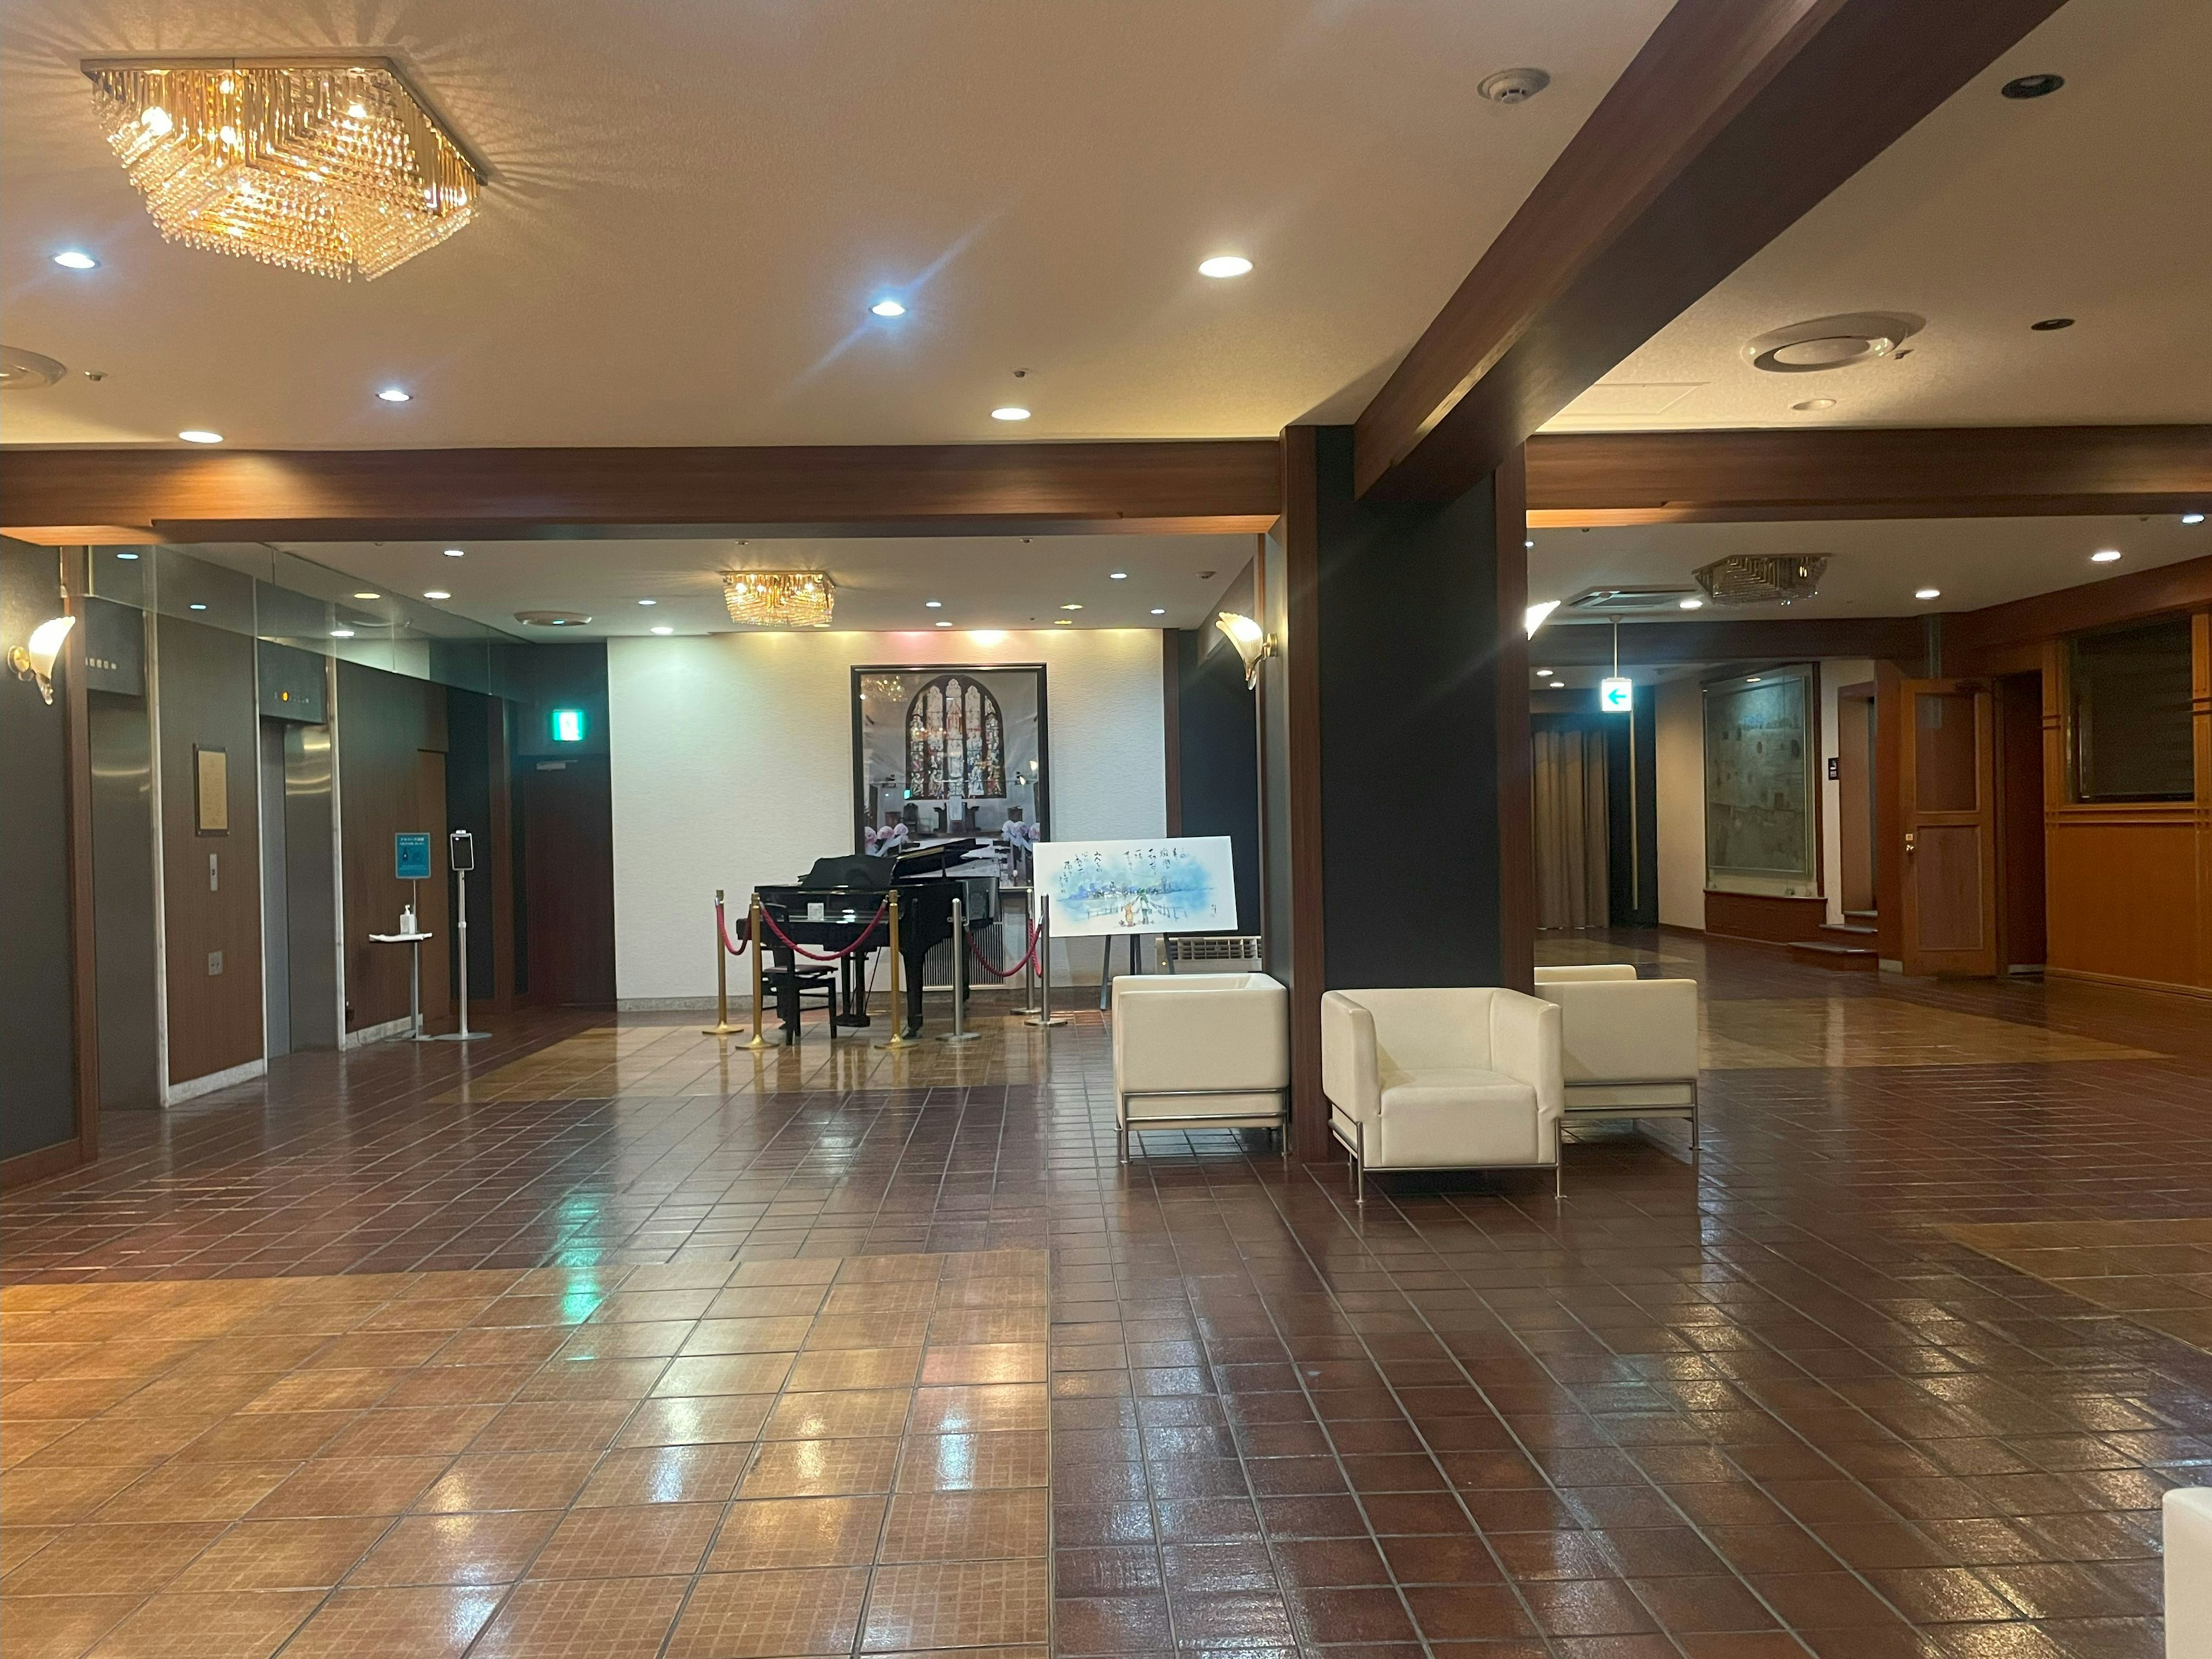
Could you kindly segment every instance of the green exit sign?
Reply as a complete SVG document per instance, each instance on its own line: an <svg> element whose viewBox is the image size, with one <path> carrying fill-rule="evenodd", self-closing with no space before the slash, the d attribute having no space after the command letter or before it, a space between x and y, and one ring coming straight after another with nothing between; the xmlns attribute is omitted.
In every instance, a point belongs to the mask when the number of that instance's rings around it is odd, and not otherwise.
<svg viewBox="0 0 2212 1659"><path fill-rule="evenodd" d="M585 711L578 708L556 708L551 714L551 735L553 742L567 744L579 744L585 741L586 727Z"/></svg>

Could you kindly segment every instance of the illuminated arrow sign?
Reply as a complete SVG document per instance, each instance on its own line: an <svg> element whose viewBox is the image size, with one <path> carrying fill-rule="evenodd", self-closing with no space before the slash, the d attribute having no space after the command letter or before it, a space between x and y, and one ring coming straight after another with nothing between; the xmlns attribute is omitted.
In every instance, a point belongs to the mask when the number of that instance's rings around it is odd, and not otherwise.
<svg viewBox="0 0 2212 1659"><path fill-rule="evenodd" d="M1632 681L1626 677L1607 677L1601 680L1599 693L1599 708L1604 713L1628 713L1632 709Z"/></svg>

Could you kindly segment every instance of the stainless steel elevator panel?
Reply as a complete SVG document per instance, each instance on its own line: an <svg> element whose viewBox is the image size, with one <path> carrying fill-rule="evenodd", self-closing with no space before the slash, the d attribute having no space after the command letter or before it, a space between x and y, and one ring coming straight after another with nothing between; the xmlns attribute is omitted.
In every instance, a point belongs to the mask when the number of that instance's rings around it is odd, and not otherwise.
<svg viewBox="0 0 2212 1659"><path fill-rule="evenodd" d="M289 936L286 851L288 807L285 723L264 716L259 727L258 787L262 884L262 915L265 1052L270 1060L292 1051L289 947Z"/></svg>
<svg viewBox="0 0 2212 1659"><path fill-rule="evenodd" d="M291 1048L295 1049L337 1047L337 896L335 886L331 740L329 725L284 725L283 805L288 975Z"/></svg>
<svg viewBox="0 0 2212 1659"><path fill-rule="evenodd" d="M94 690L87 692L91 785L94 933L100 1103L102 1109L159 1109L159 1083L154 824L150 725L145 698Z"/></svg>

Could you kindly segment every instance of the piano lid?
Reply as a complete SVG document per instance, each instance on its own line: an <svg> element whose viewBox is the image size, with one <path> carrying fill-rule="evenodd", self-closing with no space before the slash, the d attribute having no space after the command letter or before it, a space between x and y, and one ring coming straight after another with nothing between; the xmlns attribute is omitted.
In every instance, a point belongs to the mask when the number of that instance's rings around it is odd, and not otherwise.
<svg viewBox="0 0 2212 1659"><path fill-rule="evenodd" d="M879 891L891 886L896 878L897 861L891 858L855 854L818 857L806 875L796 884L802 889L858 889Z"/></svg>
<svg viewBox="0 0 2212 1659"><path fill-rule="evenodd" d="M967 858L975 850L987 844L981 837L945 837L899 851L896 856L896 878L902 880L942 872Z"/></svg>

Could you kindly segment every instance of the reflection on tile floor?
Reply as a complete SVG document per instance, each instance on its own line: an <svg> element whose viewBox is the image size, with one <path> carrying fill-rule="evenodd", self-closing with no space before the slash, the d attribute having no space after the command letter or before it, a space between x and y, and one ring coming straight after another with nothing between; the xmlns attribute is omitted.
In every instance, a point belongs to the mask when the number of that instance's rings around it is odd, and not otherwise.
<svg viewBox="0 0 2212 1659"><path fill-rule="evenodd" d="M2197 1218L2144 1220L1998 1223L1947 1227L1944 1232L1957 1241L2064 1291L2212 1352L2212 1215Z"/></svg>
<svg viewBox="0 0 2212 1659"><path fill-rule="evenodd" d="M1237 1137L1154 1134L1116 1164L1104 1028L1087 1012L1051 1036L988 1018L983 1042L886 1053L854 1037L755 1056L701 1039L696 1018L532 1013L470 1051L400 1044L279 1060L269 1083L149 1119L109 1118L102 1164L2 1200L0 1586L9 1653L167 1650L398 1653L716 1655L1315 1652L1339 1659L1738 1659L1807 1652L1846 1659L2148 1659L2158 1651L2156 1503L2169 1486L2212 1483L2212 1356L2068 1289L2039 1249L2195 1281L2173 1245L2212 1205L2212 1028L2199 1004L2087 986L1916 984L1797 968L1777 951L1644 935L1619 942L1700 978L1714 1029L1763 1058L1714 1068L1702 1158L1621 1133L1571 1147L1565 1200L1513 1173L1379 1180L1363 1217L1337 1165L1289 1166ZM1050 1263L1048 1301L1030 1273L966 1270L978 1261ZM937 1258L934 1295L896 1276Z"/></svg>
<svg viewBox="0 0 2212 1659"><path fill-rule="evenodd" d="M0 1401L6 1653L344 1654L817 1656L992 1644L1041 1649L1049 1638L1046 1257L1035 1250L610 1267L9 1286L0 1290L8 1375Z"/></svg>

